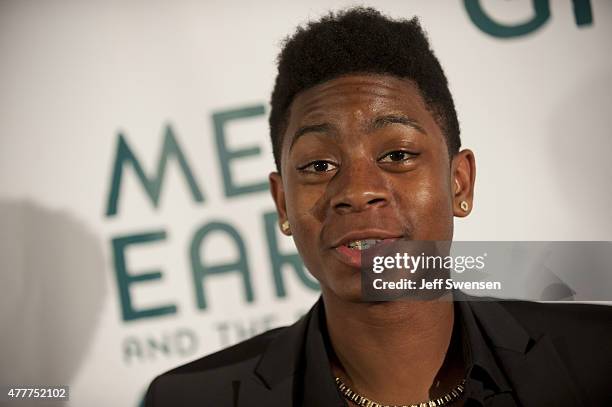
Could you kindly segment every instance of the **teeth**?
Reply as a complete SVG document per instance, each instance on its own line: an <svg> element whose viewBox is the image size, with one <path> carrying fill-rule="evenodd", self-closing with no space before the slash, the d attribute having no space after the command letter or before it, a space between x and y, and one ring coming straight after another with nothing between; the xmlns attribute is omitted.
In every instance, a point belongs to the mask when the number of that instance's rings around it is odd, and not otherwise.
<svg viewBox="0 0 612 407"><path fill-rule="evenodd" d="M381 239L366 239L364 240L359 240L353 241L347 244L347 247L352 249L361 250L365 250L371 248L383 240Z"/></svg>

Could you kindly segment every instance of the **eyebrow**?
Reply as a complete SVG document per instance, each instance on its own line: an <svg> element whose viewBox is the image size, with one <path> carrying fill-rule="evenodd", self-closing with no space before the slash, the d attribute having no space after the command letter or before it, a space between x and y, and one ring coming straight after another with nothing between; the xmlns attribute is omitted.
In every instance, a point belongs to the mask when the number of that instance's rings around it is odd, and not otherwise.
<svg viewBox="0 0 612 407"><path fill-rule="evenodd" d="M330 124L326 123L322 123L320 124L308 125L300 127L295 133L294 136L294 140L298 138L307 133L312 132L325 133L330 131L332 127Z"/></svg>
<svg viewBox="0 0 612 407"><path fill-rule="evenodd" d="M327 123L319 123L321 124L306 125L299 128L295 133L288 151L292 149L296 141L302 136L308 133L314 132L315 133L329 133L333 130L333 126Z"/></svg>
<svg viewBox="0 0 612 407"><path fill-rule="evenodd" d="M395 115L387 115L376 117L368 127L367 131L369 132L380 129L393 124L398 124L403 125L417 131L423 135L427 135L424 129L417 121L402 115ZM289 150L290 152L297 139L309 133L332 133L334 129L334 126L328 123L320 123L318 124L306 125L299 128L294 134Z"/></svg>
<svg viewBox="0 0 612 407"><path fill-rule="evenodd" d="M423 134L423 135L427 135L424 129L417 121L410 118L406 116L400 115L384 115L386 116L377 117L373 122L371 127L374 129L380 129L392 124L398 124L406 126Z"/></svg>

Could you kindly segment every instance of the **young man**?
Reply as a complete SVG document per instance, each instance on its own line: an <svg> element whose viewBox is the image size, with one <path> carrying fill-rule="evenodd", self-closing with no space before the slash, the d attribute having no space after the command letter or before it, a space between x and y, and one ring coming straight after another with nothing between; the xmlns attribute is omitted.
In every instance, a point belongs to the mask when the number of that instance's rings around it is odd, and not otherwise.
<svg viewBox="0 0 612 407"><path fill-rule="evenodd" d="M386 240L451 241L453 236L453 218L467 216L472 207L476 163L472 151L460 149L459 125L446 78L417 20L392 20L371 9L356 8L330 15L299 30L284 45L271 104L270 127L277 172L270 174L270 185L283 234L291 235L306 266L321 284L322 296L309 313L292 326L271 331L161 375L148 388L146 406L322 406L383 405L554 406L603 405L612 401L608 386L612 377L612 362L607 349L611 336L611 308L583 305L554 305L523 302L417 301L362 302L359 267L360 249Z"/></svg>

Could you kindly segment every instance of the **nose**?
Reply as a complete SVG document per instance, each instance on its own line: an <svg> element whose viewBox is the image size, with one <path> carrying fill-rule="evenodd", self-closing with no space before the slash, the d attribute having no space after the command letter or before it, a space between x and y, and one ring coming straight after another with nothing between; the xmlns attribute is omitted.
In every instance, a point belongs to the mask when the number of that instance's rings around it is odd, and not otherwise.
<svg viewBox="0 0 612 407"><path fill-rule="evenodd" d="M374 163L359 162L340 169L340 172L336 178L337 183L335 187L336 192L330 200L330 205L333 210L339 214L345 214L364 211L385 206L389 203L390 193L386 182L380 173L381 169Z"/></svg>

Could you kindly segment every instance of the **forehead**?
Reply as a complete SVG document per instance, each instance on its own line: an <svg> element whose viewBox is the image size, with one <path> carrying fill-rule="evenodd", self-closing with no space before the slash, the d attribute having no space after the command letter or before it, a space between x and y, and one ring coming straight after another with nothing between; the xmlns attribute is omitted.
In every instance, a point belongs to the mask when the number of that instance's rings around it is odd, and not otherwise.
<svg viewBox="0 0 612 407"><path fill-rule="evenodd" d="M412 81L387 75L361 74L354 74L333 79L308 89L298 94L293 100L290 110L288 127L302 124L302 122L323 119L351 119L365 119L371 116L386 113L401 113L408 114L421 121L428 121L428 112L417 86Z"/></svg>

